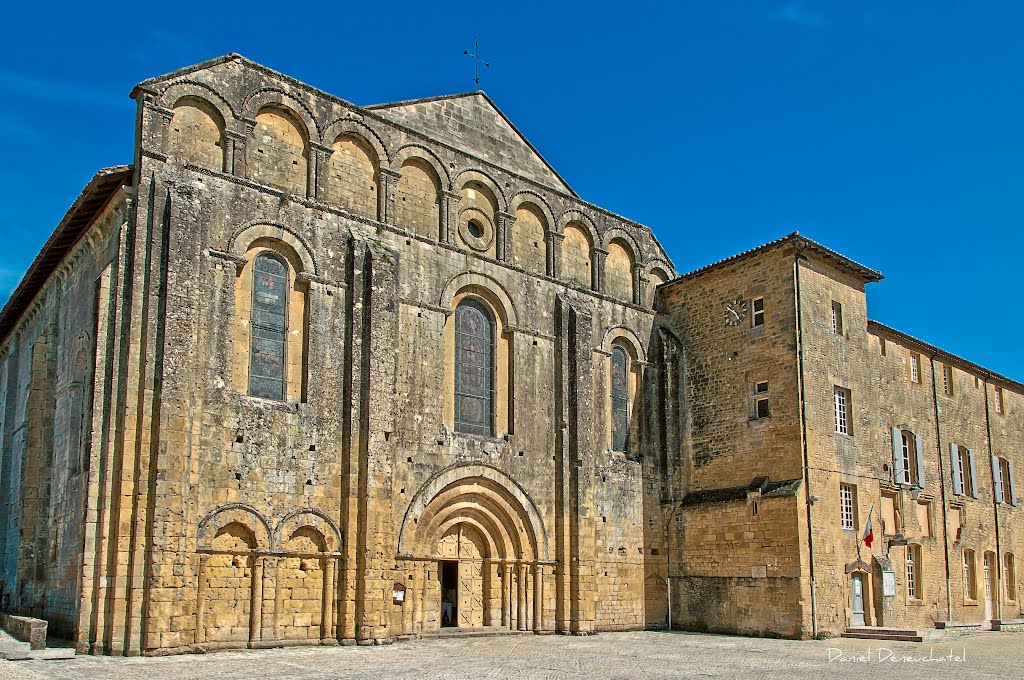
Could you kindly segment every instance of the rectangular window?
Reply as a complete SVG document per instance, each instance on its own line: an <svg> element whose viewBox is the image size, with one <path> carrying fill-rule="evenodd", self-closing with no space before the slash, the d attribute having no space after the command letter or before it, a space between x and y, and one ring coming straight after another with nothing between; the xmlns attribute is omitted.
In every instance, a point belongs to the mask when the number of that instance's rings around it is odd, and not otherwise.
<svg viewBox="0 0 1024 680"><path fill-rule="evenodd" d="M913 434L906 431L901 431L901 449L903 480L895 480L899 483L909 484L912 483L912 455L911 450L913 446L912 440Z"/></svg>
<svg viewBox="0 0 1024 680"><path fill-rule="evenodd" d="M967 599L976 600L976 580L974 551L966 548L963 552L963 574L964 596Z"/></svg>
<svg viewBox="0 0 1024 680"><path fill-rule="evenodd" d="M843 335L843 330L842 307L839 302L833 301L832 304L832 329L834 334Z"/></svg>
<svg viewBox="0 0 1024 680"><path fill-rule="evenodd" d="M920 384L920 355L917 353L910 353L910 373L911 383Z"/></svg>
<svg viewBox="0 0 1024 680"><path fill-rule="evenodd" d="M994 406L996 413L1003 414L1003 391L1001 387L995 387L994 392Z"/></svg>
<svg viewBox="0 0 1024 680"><path fill-rule="evenodd" d="M887 349L886 346L886 341L884 337L880 337L880 352L882 356L886 356Z"/></svg>
<svg viewBox="0 0 1024 680"><path fill-rule="evenodd" d="M973 495L974 485L973 472L970 457L970 451L966 447L960 446L958 450L959 463L958 470L954 471L959 480L961 489L963 489L964 494L968 494Z"/></svg>
<svg viewBox="0 0 1024 680"><path fill-rule="evenodd" d="M922 537L928 537L933 536L931 510L931 503L928 501L919 501L916 505L917 518Z"/></svg>
<svg viewBox="0 0 1024 680"><path fill-rule="evenodd" d="M1013 602L1017 600L1016 586L1015 581L1015 570L1014 555L1011 553L1005 553L1004 558L1004 567L1003 578L1005 586L1005 596L1006 600Z"/></svg>
<svg viewBox="0 0 1024 680"><path fill-rule="evenodd" d="M835 422L837 433L848 435L852 434L850 414L850 391L840 386L834 386Z"/></svg>
<svg viewBox="0 0 1024 680"><path fill-rule="evenodd" d="M907 545L907 552L906 564L907 574L907 591L908 599L921 599L921 548L917 545Z"/></svg>
<svg viewBox="0 0 1024 680"><path fill-rule="evenodd" d="M842 529L851 530L856 529L855 516L855 504L856 490L854 485L840 483L841 522Z"/></svg>
<svg viewBox="0 0 1024 680"><path fill-rule="evenodd" d="M755 298L753 302L752 327L756 327L763 326L765 322L765 306L763 298Z"/></svg>
<svg viewBox="0 0 1024 680"><path fill-rule="evenodd" d="M898 502L896 496L888 493L882 493L881 498L881 509L882 529L883 535L893 535L900 532L902 528L900 524L898 510Z"/></svg>
<svg viewBox="0 0 1024 680"><path fill-rule="evenodd" d="M768 396L769 389L769 385L768 381L759 381L754 384L753 389L753 396L751 408L751 419L757 419L768 418L770 415L769 400Z"/></svg>
<svg viewBox="0 0 1024 680"><path fill-rule="evenodd" d="M953 396L953 370L951 366L947 365L943 365L942 369L943 379L943 393L949 396Z"/></svg>

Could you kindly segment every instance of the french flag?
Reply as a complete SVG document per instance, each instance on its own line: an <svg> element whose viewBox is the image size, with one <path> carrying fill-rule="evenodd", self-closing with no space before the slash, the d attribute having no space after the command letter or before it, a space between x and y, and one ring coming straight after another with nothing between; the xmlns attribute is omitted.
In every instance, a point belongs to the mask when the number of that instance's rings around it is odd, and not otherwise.
<svg viewBox="0 0 1024 680"><path fill-rule="evenodd" d="M862 539L867 547L870 548L874 539L873 528L873 523L872 519L873 515L873 504L872 504L867 521Z"/></svg>

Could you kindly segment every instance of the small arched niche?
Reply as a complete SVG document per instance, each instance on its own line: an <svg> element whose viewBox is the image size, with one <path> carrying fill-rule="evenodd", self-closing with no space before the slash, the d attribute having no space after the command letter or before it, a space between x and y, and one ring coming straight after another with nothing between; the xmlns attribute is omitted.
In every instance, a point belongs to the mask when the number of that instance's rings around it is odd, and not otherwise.
<svg viewBox="0 0 1024 680"><path fill-rule="evenodd" d="M164 151L169 158L219 172L224 169L224 152L223 147L224 123L219 112L212 105L197 97L184 97L174 106L172 118L165 138Z"/></svg>
<svg viewBox="0 0 1024 680"><path fill-rule="evenodd" d="M283 107L274 105L262 108L255 118L249 168L251 179L284 189L295 194L306 195L309 152L308 135L295 115Z"/></svg>
<svg viewBox="0 0 1024 680"><path fill-rule="evenodd" d="M521 204L516 210L514 222L512 226L512 258L516 265L531 273L542 274L546 273L547 265L547 237L548 223L543 213L536 205L527 202Z"/></svg>
<svg viewBox="0 0 1024 680"><path fill-rule="evenodd" d="M396 212L398 226L431 239L438 239L440 226L440 207L441 183L436 171L429 162L417 157L409 157L401 166L401 176L398 183Z"/></svg>
<svg viewBox="0 0 1024 680"><path fill-rule="evenodd" d="M326 201L337 204L354 213L376 219L378 214L379 170L379 161L375 150L365 139L354 133L349 132L339 135L332 145L332 151L329 162Z"/></svg>
<svg viewBox="0 0 1024 680"><path fill-rule="evenodd" d="M588 230L580 222L574 221L565 226L561 252L561 269L563 278L571 282L589 289L593 282L591 253L592 245Z"/></svg>
<svg viewBox="0 0 1024 680"><path fill-rule="evenodd" d="M635 261L630 247L624 240L616 239L609 244L607 257L605 262L604 293L623 301L633 302L634 296L633 270Z"/></svg>

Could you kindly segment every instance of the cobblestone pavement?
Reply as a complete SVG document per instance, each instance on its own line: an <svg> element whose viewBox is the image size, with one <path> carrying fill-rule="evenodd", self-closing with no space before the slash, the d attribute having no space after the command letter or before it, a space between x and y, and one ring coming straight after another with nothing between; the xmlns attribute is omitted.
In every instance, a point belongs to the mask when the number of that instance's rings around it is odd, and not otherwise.
<svg viewBox="0 0 1024 680"><path fill-rule="evenodd" d="M75 678L163 680L293 678L444 679L509 678L728 678L866 678L898 675L903 678L1024 678L1024 633L993 633L925 643L883 643L855 640L795 641L678 633L634 632L602 634L594 637L528 636L425 640L380 647L326 647L236 651L168 657L138 658L79 657L65 661L0 661L0 678ZM966 660L950 659L951 653Z"/></svg>

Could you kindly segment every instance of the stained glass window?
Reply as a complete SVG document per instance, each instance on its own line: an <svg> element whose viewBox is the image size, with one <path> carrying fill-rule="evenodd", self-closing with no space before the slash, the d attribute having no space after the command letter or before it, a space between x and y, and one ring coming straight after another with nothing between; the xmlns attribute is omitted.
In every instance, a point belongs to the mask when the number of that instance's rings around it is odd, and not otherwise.
<svg viewBox="0 0 1024 680"><path fill-rule="evenodd" d="M621 347L614 347L611 356L611 395L612 417L612 450L625 452L628 434L628 361L626 353Z"/></svg>
<svg viewBox="0 0 1024 680"><path fill-rule="evenodd" d="M284 394L287 265L276 256L265 253L256 258L253 269L253 291L251 321L251 344L249 374L249 395L270 399L283 400Z"/></svg>
<svg viewBox="0 0 1024 680"><path fill-rule="evenodd" d="M473 299L464 299L457 308L455 318L456 327L455 344L455 429L460 432L489 436L493 434L494 322L488 310L479 302Z"/></svg>

